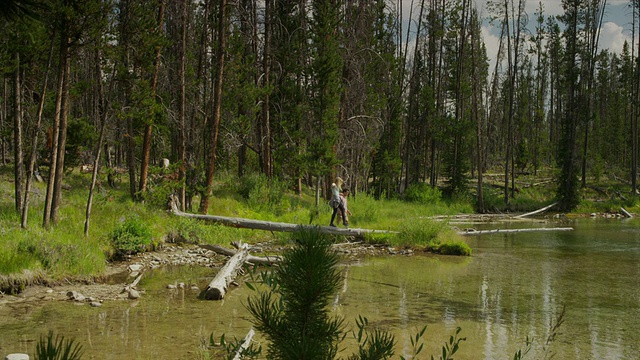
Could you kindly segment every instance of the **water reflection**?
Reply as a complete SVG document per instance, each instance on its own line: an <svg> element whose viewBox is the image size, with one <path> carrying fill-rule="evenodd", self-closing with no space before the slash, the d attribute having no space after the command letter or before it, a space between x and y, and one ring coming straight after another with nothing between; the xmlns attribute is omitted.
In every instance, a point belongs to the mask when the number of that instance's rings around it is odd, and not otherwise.
<svg viewBox="0 0 640 360"><path fill-rule="evenodd" d="M333 308L351 324L358 315L366 316L371 324L393 331L406 355L411 351L411 336L428 324L421 360L438 353L458 325L467 341L463 342L457 359L511 359L518 349L524 349L527 336L535 341L527 359L541 359L547 351L556 353L555 359L639 359L640 319L640 236L635 222L601 221L582 221L574 224L575 232L498 234L467 238L475 254L470 258L427 256L371 258L344 267L344 282L341 290L334 299ZM212 334L217 338L224 333L241 338L252 325L242 303L251 292L244 286L232 291L221 302L197 300L198 291L165 288L168 283L180 281L205 287L215 269L162 269L143 279L139 287L146 291L140 300L106 302L99 309L65 302L51 302L43 306L0 307L0 355L17 351L33 353L38 336L51 329L68 337L74 337L83 344L88 359L205 359L202 345ZM550 347L545 344L550 327L565 305L565 322L560 329L561 334ZM347 342L345 354L352 353Z"/></svg>

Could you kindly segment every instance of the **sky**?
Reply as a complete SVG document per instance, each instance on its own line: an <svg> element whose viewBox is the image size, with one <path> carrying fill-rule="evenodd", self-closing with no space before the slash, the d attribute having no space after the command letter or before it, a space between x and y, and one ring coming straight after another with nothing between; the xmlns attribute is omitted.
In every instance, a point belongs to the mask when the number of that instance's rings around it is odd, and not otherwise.
<svg viewBox="0 0 640 360"><path fill-rule="evenodd" d="M601 28L599 44L599 49L607 48L613 52L620 53L624 44L625 40L631 43L632 30L631 21L631 10L629 6L630 0L607 0L603 22ZM561 5L561 0L525 0L525 11L529 16L529 23L528 27L533 30L535 26L535 21L534 17L540 3L543 3L544 12L546 17L560 15L564 12ZM487 50L488 56L491 61L490 68L493 68L498 48L498 38L501 30L485 21L482 30L483 35ZM486 7L488 0L474 0L477 8L481 17L487 18L489 14ZM398 0L402 2L404 16L408 16L411 6L412 0ZM413 0L414 5L419 4L419 0ZM415 30L415 22L413 22L412 29Z"/></svg>

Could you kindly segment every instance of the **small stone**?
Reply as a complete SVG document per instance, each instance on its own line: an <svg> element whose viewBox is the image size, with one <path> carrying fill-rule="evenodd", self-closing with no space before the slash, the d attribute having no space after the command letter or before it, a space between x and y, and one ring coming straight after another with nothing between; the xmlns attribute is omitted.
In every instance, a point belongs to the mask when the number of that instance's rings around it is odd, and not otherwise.
<svg viewBox="0 0 640 360"><path fill-rule="evenodd" d="M140 298L140 294L137 290L133 289L130 289L128 293L128 298L134 300Z"/></svg>
<svg viewBox="0 0 640 360"><path fill-rule="evenodd" d="M90 306L95 307L101 307L102 305L103 304L97 301L92 301L91 303L90 301Z"/></svg>
<svg viewBox="0 0 640 360"><path fill-rule="evenodd" d="M70 300L74 300L80 302L82 302L86 300L85 296L75 291L69 291L68 293L67 291L67 296Z"/></svg>
<svg viewBox="0 0 640 360"><path fill-rule="evenodd" d="M168 286L167 284L167 289L175 289L176 287L177 286L173 284L169 284Z"/></svg>
<svg viewBox="0 0 640 360"><path fill-rule="evenodd" d="M139 272L143 267L143 265L139 264L131 264L130 266L129 264L128 270L131 272Z"/></svg>
<svg viewBox="0 0 640 360"><path fill-rule="evenodd" d="M181 283L178 284L178 288L183 289L185 288L185 284L181 282Z"/></svg>
<svg viewBox="0 0 640 360"><path fill-rule="evenodd" d="M21 353L15 353L13 354L8 354L5 358L5 360L29 360L29 355Z"/></svg>

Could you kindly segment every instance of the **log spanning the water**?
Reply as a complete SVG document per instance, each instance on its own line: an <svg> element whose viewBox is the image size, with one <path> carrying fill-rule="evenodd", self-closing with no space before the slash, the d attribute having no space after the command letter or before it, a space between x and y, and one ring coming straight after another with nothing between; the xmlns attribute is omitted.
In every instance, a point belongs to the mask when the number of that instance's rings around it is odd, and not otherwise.
<svg viewBox="0 0 640 360"><path fill-rule="evenodd" d="M535 228L513 229L502 229L482 230L468 229L463 231L459 231L458 234L463 236L476 235L490 234L503 233L516 233L525 232L548 231L570 231L575 230L571 227L557 227L555 228Z"/></svg>
<svg viewBox="0 0 640 360"><path fill-rule="evenodd" d="M276 256L257 257L249 254L246 259L247 264L248 263L262 265L272 265L280 261L282 257ZM200 244L199 247L216 252L216 253L221 254L227 256L234 256L237 252L236 250L228 249L218 245Z"/></svg>
<svg viewBox="0 0 640 360"><path fill-rule="evenodd" d="M240 248L226 263L218 272L214 278L203 292L201 296L208 300L219 300L223 299L229 286L234 280L235 277L245 262L249 255L247 246L245 245Z"/></svg>
<svg viewBox="0 0 640 360"><path fill-rule="evenodd" d="M366 229L348 228L344 228L325 226L309 225L267 221L256 220L244 218L231 217L186 213L179 210L174 196L172 196L170 201L171 211L176 215L196 219L213 222L232 227L272 231L287 232L295 232L302 228L307 229L317 228L322 233L336 235L362 237L366 234L391 234L397 232L391 231Z"/></svg>

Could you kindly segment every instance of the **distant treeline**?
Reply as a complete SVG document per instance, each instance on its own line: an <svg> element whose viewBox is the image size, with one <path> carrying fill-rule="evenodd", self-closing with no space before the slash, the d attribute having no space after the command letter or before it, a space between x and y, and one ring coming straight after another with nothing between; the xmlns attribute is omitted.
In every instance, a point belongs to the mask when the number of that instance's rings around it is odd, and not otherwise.
<svg viewBox="0 0 640 360"><path fill-rule="evenodd" d="M40 167L49 183L44 216L45 225L56 221L65 166L89 164L94 158L110 174L125 168L132 198L145 199L153 166L168 158L182 206L191 206L191 199L200 196L199 212L207 212L215 174L221 170L242 174L258 172L293 184L300 191L306 183L320 192L336 175L344 178L353 190L391 197L420 182L442 187L449 195L468 191L469 178L477 179L477 208L484 212L482 174L489 169L502 171L504 202L509 203L517 173L549 167L557 168L557 195L562 211L577 206L579 187L610 170L625 177L636 190L638 154L639 50L626 43L622 54L597 49L605 1L562 1L564 15L548 17L541 6L535 14L524 14L524 1L491 1L488 14L501 31L496 67L490 69L478 12L472 0L413 0L412 23L406 23L400 0L236 0L5 0L0 7L0 157L3 164L15 163L16 210L27 208L29 175ZM637 2L630 2L629 24L639 24Z"/></svg>

